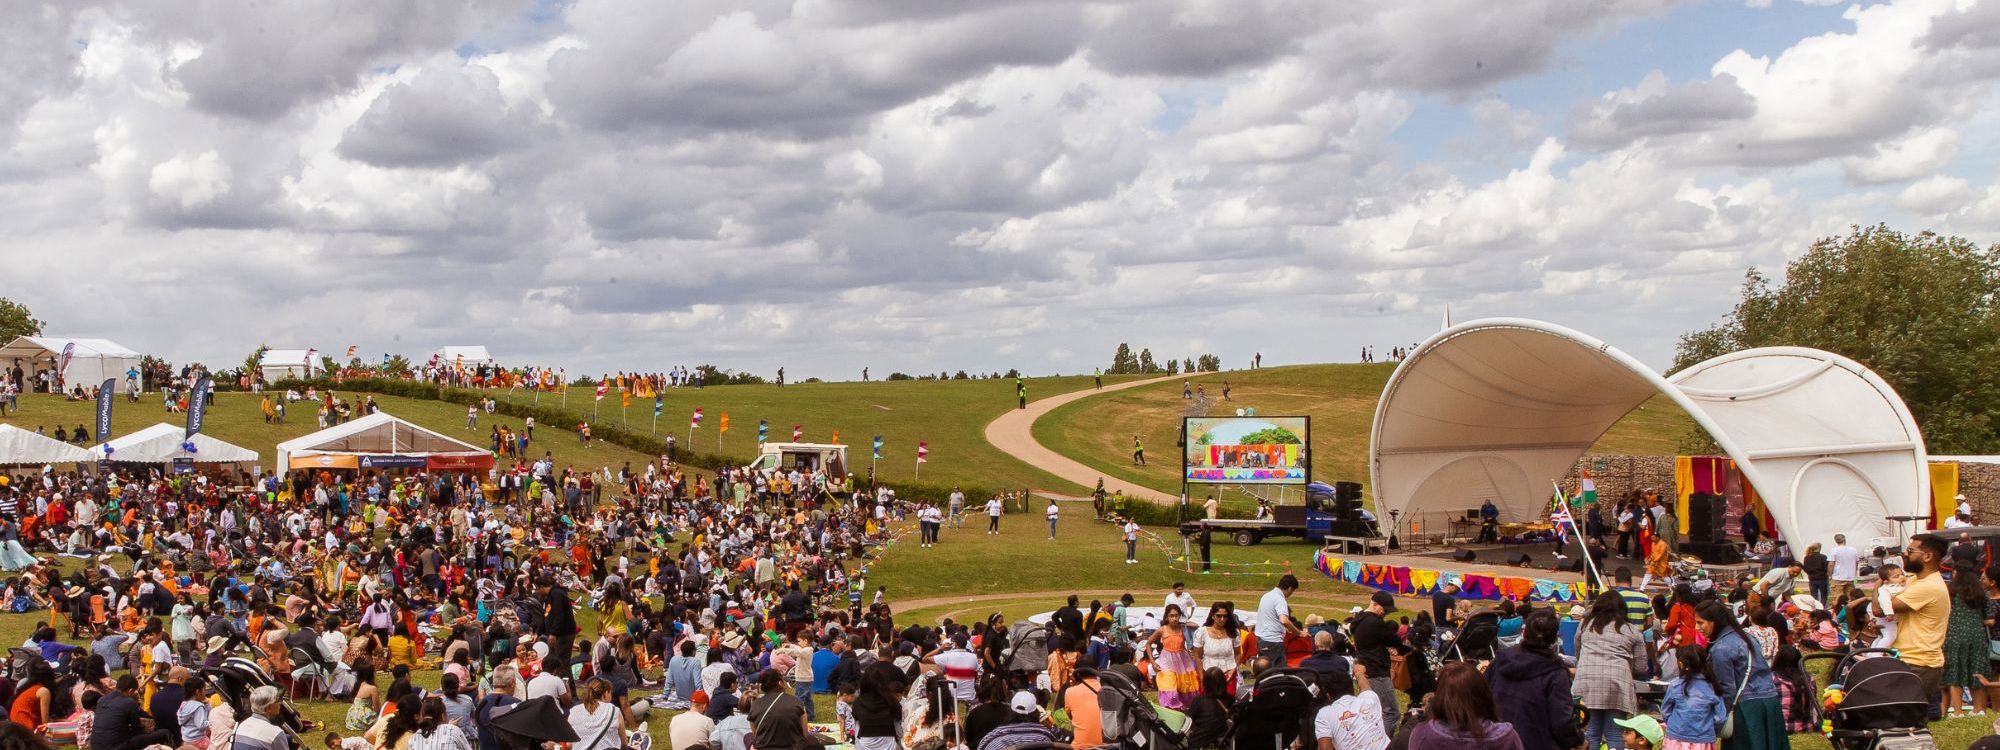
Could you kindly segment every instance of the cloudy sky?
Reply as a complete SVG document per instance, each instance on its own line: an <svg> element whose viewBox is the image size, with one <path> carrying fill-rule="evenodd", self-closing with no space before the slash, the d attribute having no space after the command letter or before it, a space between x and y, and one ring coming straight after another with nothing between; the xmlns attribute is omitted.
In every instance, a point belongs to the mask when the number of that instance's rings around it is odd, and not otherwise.
<svg viewBox="0 0 2000 750"><path fill-rule="evenodd" d="M83 3L0 0L0 274L57 335L103 336L175 360L233 364L258 345L421 353L443 344L485 344L507 362L561 364L575 372L701 364L835 378L945 369L1087 372L1124 340L1164 355L1219 354L1226 365L1352 360L1360 346L1411 343L1436 330L1440 317L1535 316L1570 324L1665 366L1675 337L1726 312L1747 266L1777 267L1814 239L1866 222L2000 240L2000 1L1918 0L1852 4L1647 0L1147 0L1080 3L988 0L660 0Z"/></svg>

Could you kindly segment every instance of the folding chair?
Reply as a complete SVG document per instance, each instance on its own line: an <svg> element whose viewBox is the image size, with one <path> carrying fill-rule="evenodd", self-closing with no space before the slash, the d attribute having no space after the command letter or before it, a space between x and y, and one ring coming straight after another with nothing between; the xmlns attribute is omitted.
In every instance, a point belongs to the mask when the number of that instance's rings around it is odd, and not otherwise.
<svg viewBox="0 0 2000 750"><path fill-rule="evenodd" d="M305 649L298 647L293 647L288 650L288 659L295 665L290 674L292 683L291 692L296 698L301 687L305 689L305 698L309 699L325 697L330 698L332 693L332 675L329 669Z"/></svg>

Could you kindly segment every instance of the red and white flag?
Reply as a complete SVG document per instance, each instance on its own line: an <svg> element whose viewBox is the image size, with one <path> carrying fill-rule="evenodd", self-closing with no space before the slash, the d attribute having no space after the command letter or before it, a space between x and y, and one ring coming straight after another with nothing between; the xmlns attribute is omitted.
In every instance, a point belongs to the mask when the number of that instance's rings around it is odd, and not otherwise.
<svg viewBox="0 0 2000 750"><path fill-rule="evenodd" d="M355 357L358 349L358 345L351 345L347 348L346 357L350 359Z"/></svg>
<svg viewBox="0 0 2000 750"><path fill-rule="evenodd" d="M802 425L795 425L792 431L792 441L796 442L800 441L803 435Z"/></svg>
<svg viewBox="0 0 2000 750"><path fill-rule="evenodd" d="M929 453L926 442L920 441L917 450L917 461L919 464L928 462L926 456Z"/></svg>
<svg viewBox="0 0 2000 750"><path fill-rule="evenodd" d="M700 407L693 410L691 418L690 429L695 429L699 427L703 416L703 411Z"/></svg>
<svg viewBox="0 0 2000 750"><path fill-rule="evenodd" d="M595 400L601 400L609 393L610 387L610 380L606 378L601 381L596 390L595 395Z"/></svg>

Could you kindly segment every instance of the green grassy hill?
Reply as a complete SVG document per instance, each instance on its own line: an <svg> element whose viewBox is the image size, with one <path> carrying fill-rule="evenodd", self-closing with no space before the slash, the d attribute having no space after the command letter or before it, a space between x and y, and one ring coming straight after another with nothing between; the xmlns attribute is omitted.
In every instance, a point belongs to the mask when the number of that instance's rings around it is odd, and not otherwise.
<svg viewBox="0 0 2000 750"><path fill-rule="evenodd" d="M268 470L276 463L275 444L317 431L315 408L303 402L292 404L285 424L265 424L256 394L222 392L218 393L204 424L204 434L260 452L260 461ZM488 435L494 424L521 430L521 420L481 413L477 430L465 430L465 407L446 402L372 394L382 411L484 448L490 446ZM593 470L628 463L639 468L654 457L601 442L586 450L570 431L538 424L530 450L532 456L548 450L559 466ZM34 394L21 396L19 412L9 412L0 422L31 430L44 426L51 436L58 425L72 430L80 423L94 430L94 401L70 402L56 396ZM113 409L114 434L125 435L159 422L182 425L186 415L166 413L158 396L150 393L134 404L120 399ZM340 392L342 398L355 401L372 395Z"/></svg>
<svg viewBox="0 0 2000 750"><path fill-rule="evenodd" d="M1315 480L1369 482L1367 467L1368 444L1377 400L1394 367L1393 363L1309 365L1207 374L1191 378L1214 399L1209 415L1232 415L1237 408L1252 407L1261 415L1308 415L1312 417L1310 442ZM1174 494L1180 491L1180 459L1175 445L1181 417L1190 402L1182 398L1182 384L1177 380L1084 399L1058 408L1034 424L1034 435L1041 444L1113 476ZM1623 454L1672 454L1693 422L1667 399L1658 396L1626 417L1597 443L1592 452ZM1132 435L1139 434L1147 449L1149 464L1143 468L1130 465ZM1231 400L1221 400L1222 384L1229 384Z"/></svg>
<svg viewBox="0 0 2000 750"><path fill-rule="evenodd" d="M915 452L919 441L927 442L930 454L920 473L925 484L960 483L998 489L1027 487L1079 494L1086 489L1003 454L985 441L983 431L989 422L1017 404L1012 379L991 380L895 381L793 384L781 389L773 385L740 385L669 389L657 434L689 442L689 417L696 407L704 411L703 423L691 436L694 450L744 460L756 454L758 420L768 421L770 442L790 441L793 425L802 425L804 442L831 442L837 429L840 442L849 446L853 473L866 477L872 438L879 434L885 441L883 460L877 464L878 476L885 481L909 481L916 476ZM614 392L598 404L597 424L617 424L622 419L642 434L652 428L652 400L636 398L622 416L618 395ZM1030 378L1026 383L1031 400L1092 387L1089 376ZM592 390L573 386L568 395L567 410L580 420L592 418ZM531 391L495 392L499 399L525 403L538 401ZM544 394L539 397L540 406L563 406L562 398ZM721 416L730 418L728 433L720 433Z"/></svg>

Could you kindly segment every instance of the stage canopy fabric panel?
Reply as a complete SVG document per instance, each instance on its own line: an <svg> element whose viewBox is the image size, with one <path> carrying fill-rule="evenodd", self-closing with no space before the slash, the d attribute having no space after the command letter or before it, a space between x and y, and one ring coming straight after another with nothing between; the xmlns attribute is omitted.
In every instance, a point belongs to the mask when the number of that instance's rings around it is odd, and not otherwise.
<svg viewBox="0 0 2000 750"><path fill-rule="evenodd" d="M86 448L68 444L12 425L0 425L0 465L36 465L96 462L97 454Z"/></svg>
<svg viewBox="0 0 2000 750"><path fill-rule="evenodd" d="M159 423L128 435L117 437L108 442L113 452L103 457L106 461L145 463L171 463L176 460L186 460L198 463L254 463L260 458L259 453L198 432L191 440L197 449L191 453L185 450L184 444L191 441L185 437L185 427L164 423Z"/></svg>
<svg viewBox="0 0 2000 750"><path fill-rule="evenodd" d="M1664 394L1692 417L1735 461L1777 516L1779 530L1799 546L1845 532L1856 543L1895 532L1885 517L1924 514L1922 439L1899 397L1874 374L1848 359L1812 349L1753 349L1710 360L1667 379L1607 343L1558 325L1523 319L1488 319L1452 326L1419 346L1394 372L1376 409L1370 467L1378 510L1414 518L1424 511L1460 512L1492 499L1506 521L1538 520L1550 506L1554 485L1605 431L1656 394Z"/></svg>

